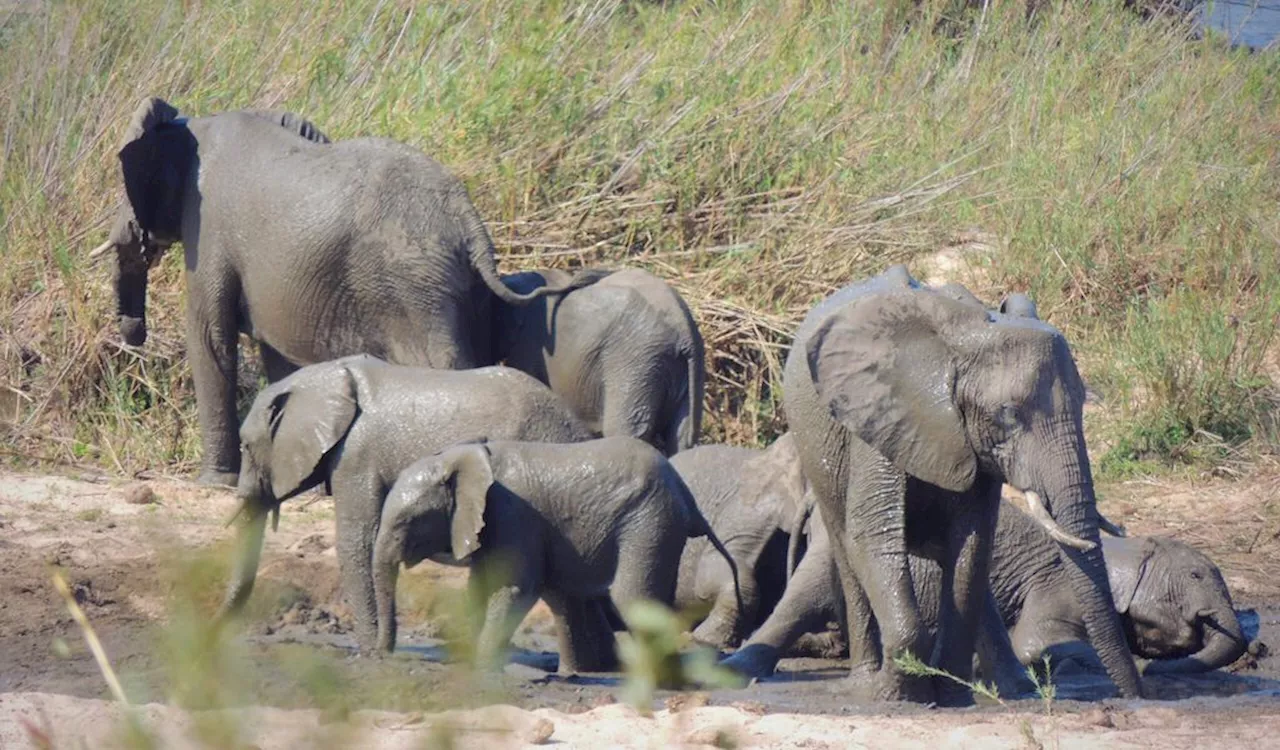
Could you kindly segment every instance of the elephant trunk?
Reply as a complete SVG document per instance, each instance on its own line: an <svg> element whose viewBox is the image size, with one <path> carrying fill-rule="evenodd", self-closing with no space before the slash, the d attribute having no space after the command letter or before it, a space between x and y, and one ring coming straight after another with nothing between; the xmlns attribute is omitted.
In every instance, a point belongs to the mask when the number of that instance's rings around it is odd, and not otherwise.
<svg viewBox="0 0 1280 750"><path fill-rule="evenodd" d="M378 650L389 653L394 651L397 635L396 610L396 589L400 565L402 560L403 534L399 534L393 529L384 525L376 541L374 552L373 577L378 626L377 645Z"/></svg>
<svg viewBox="0 0 1280 750"><path fill-rule="evenodd" d="M247 500L241 510L248 516L243 520L237 536L235 562L225 598L217 617L220 622L239 612L252 593L260 559L264 539L266 523L270 510Z"/></svg>
<svg viewBox="0 0 1280 750"><path fill-rule="evenodd" d="M1069 425L1067 435L1056 444L1066 446L1065 455L1046 465L1060 467L1053 472L1041 476L1054 519L1066 534L1088 543L1089 549L1062 543L1060 548L1068 562L1069 581L1080 605L1090 641L1120 693L1123 697L1142 697L1141 682L1125 637L1121 620L1115 608L1101 547L1093 483L1082 430L1078 424Z"/></svg>
<svg viewBox="0 0 1280 750"><path fill-rule="evenodd" d="M1247 643L1235 612L1229 604L1200 612L1195 626L1203 632L1202 647L1198 652L1182 658L1151 661L1144 671L1149 674L1180 674L1206 672L1228 666L1242 656L1247 649Z"/></svg>
<svg viewBox="0 0 1280 750"><path fill-rule="evenodd" d="M117 296L117 311L121 336L128 346L141 346L146 342L147 334L145 307L148 281L146 267L135 268L118 266L115 280Z"/></svg>

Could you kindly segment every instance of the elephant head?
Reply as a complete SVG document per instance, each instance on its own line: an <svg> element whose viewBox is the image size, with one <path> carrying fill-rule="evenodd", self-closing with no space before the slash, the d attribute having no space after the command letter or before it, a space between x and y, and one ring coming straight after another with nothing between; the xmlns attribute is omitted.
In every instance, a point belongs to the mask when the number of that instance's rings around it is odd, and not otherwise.
<svg viewBox="0 0 1280 750"><path fill-rule="evenodd" d="M182 239L183 214L192 171L198 168L198 146L195 138L176 108L157 97L148 97L141 102L133 114L118 153L125 189L125 198L106 242L89 253L93 259L113 248L117 251L115 282L117 294L117 310L122 338L130 346L142 346L147 336L145 309L148 272L171 245ZM247 110L249 114L269 120L313 142L328 143L329 139L310 122L292 113L274 110Z"/></svg>
<svg viewBox="0 0 1280 750"><path fill-rule="evenodd" d="M195 151L194 140L174 107L156 97L148 97L138 107L132 117L119 153L125 184L126 197L106 242L90 253L92 258L114 247L118 253L115 277L118 318L122 337L127 344L137 347L145 343L147 333L145 313L147 273L168 247L180 238L183 193Z"/></svg>
<svg viewBox="0 0 1280 750"><path fill-rule="evenodd" d="M1081 603L1088 632L1112 679L1124 695L1140 695L1140 684L1111 595L1109 582L1100 547L1095 495L1083 429L1084 386L1065 338L1055 328L1036 320L994 314L926 289L880 289L859 295L822 319L804 344L809 372L818 396L836 421L882 454L902 472L951 492L969 492L981 474L1024 490L1036 516L1063 545L1075 593Z"/></svg>
<svg viewBox="0 0 1280 750"><path fill-rule="evenodd" d="M399 476L384 505L374 547L374 588L378 611L379 649L393 651L396 639L395 590L400 565L412 566L426 558L441 553L450 554L455 560L466 561L481 547L480 533L485 524L484 516L489 489L495 483L489 450L482 443L468 443L452 447L409 466Z"/></svg>
<svg viewBox="0 0 1280 750"><path fill-rule="evenodd" d="M327 366L307 368L269 386L258 394L240 429L242 459L237 491L241 504L239 513L245 516L238 540L238 555L222 612L224 616L239 609L252 593L268 512L277 511L280 503L326 481L329 461L357 418L359 408L354 380L347 364L357 360L379 362L366 354L332 361Z"/></svg>
<svg viewBox="0 0 1280 750"><path fill-rule="evenodd" d="M1220 571L1207 557L1188 545L1164 537L1147 537L1140 539L1103 539L1116 609L1124 616L1131 648L1137 655L1153 660L1144 669L1147 674L1204 672L1228 666L1245 653L1247 646L1229 591Z"/></svg>

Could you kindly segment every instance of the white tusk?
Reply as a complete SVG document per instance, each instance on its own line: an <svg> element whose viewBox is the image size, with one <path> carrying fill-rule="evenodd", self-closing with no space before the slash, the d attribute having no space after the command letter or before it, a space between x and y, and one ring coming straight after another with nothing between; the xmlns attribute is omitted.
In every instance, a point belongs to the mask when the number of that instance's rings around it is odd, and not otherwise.
<svg viewBox="0 0 1280 750"><path fill-rule="evenodd" d="M1098 521L1100 530L1114 537L1127 537L1127 530L1122 526L1115 524L1100 513L1097 513Z"/></svg>
<svg viewBox="0 0 1280 750"><path fill-rule="evenodd" d="M113 243L109 240L108 240L91 251L88 256L91 259L95 259L102 255L111 248Z"/></svg>
<svg viewBox="0 0 1280 750"><path fill-rule="evenodd" d="M1082 551L1090 551L1096 546L1092 543L1069 534L1063 530L1051 516L1042 498L1033 491L1028 490L1024 493L1030 515L1041 524L1054 540L1064 545L1073 547Z"/></svg>

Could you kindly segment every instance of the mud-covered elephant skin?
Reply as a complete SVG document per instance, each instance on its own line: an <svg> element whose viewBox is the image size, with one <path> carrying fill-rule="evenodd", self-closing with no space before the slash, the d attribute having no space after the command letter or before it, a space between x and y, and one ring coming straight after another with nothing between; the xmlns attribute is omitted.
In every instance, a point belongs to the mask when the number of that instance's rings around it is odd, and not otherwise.
<svg viewBox="0 0 1280 750"><path fill-rule="evenodd" d="M786 433L765 450L723 445L702 445L676 454L670 461L692 493L696 503L737 564L741 604L735 596L734 580L722 557L704 540L693 540L686 545L681 559L676 605L687 612L707 612L692 634L696 640L720 648L733 646L753 632L774 609L787 585L787 563L790 538L805 521L805 503L812 503L791 436Z"/></svg>
<svg viewBox="0 0 1280 750"><path fill-rule="evenodd" d="M1185 543L1164 536L1115 536L1104 534L1101 539L1116 611L1120 612L1131 652L1148 661L1143 674L1204 672L1226 667L1245 653L1248 645L1236 615L1230 592L1218 567L1207 556ZM990 583L1018 660L1025 665L1036 665L1046 653L1054 664L1071 659L1090 669L1102 667L1090 646L1082 609L1069 584L1070 568L1062 552L1042 528L1010 502L1003 501L993 551ZM936 586L937 568L927 573Z"/></svg>
<svg viewBox="0 0 1280 750"><path fill-rule="evenodd" d="M314 487L323 487L335 500L336 527L335 541L342 591L354 617L355 637L363 651L376 646L377 623L372 574L372 551L386 495L403 469L418 459L459 442L502 439L567 443L591 439L589 431L553 392L524 373L500 366L460 371L391 364L369 355L355 355L302 368L259 392L239 431L244 453L237 492L242 502L237 557L220 618L235 614L250 595L256 575L267 515L284 501Z"/></svg>
<svg viewBox="0 0 1280 750"><path fill-rule="evenodd" d="M603 436L626 435L642 439L669 456L696 445L700 435L704 387L704 344L692 313L676 290L659 278L642 269L625 269L607 274L595 284L558 297L545 298L526 305L502 305L498 337L500 361L537 377L565 400L594 431ZM564 271L544 270L503 276L503 282L516 291L530 293L549 284L562 287L572 282Z"/></svg>
<svg viewBox="0 0 1280 750"><path fill-rule="evenodd" d="M146 98L135 111L118 154L126 198L108 239L95 253L116 248L116 293L121 334L128 345L145 343L147 273L171 244L182 242L187 284L186 341L193 374L203 449L200 482L234 485L239 465L235 393L240 333L258 341L268 381L275 381L300 366L365 352L396 363L460 369L496 364L493 326L498 298L512 305L562 289L544 288L525 296L507 289L497 274L491 240L462 183L438 163L409 146L379 137L332 142L310 122L290 112L237 111L187 119L163 99ZM574 283L591 283L590 273Z"/></svg>
<svg viewBox="0 0 1280 750"><path fill-rule="evenodd" d="M1002 482L1030 492L1036 517L1063 547L1072 588L1081 603L1090 638L1117 687L1124 696L1141 696L1141 683L1114 606L1099 543L1096 503L1082 425L1084 387L1063 334L1038 320L1000 314L883 276L841 289L812 309L798 329L784 369L783 403L807 479L813 487L840 575L850 636L852 688L873 699L909 699L961 705L973 702L968 690L946 681L912 677L897 669L893 659L906 650L924 662L930 660L929 639L909 571L909 551L937 550L945 585L938 603L943 633L936 666L964 679L972 675L976 634L987 591L987 574Z"/></svg>
<svg viewBox="0 0 1280 750"><path fill-rule="evenodd" d="M678 474L655 448L633 437L612 437L569 445L502 441L458 445L414 463L401 473L385 504L374 550L380 649L395 648L395 587L400 564L410 566L427 558L470 565L471 612L483 613L483 622L475 623L477 657L482 666L493 666L530 608L542 598L555 616L559 639L561 672L617 671L612 629L601 602L610 603L624 614L628 603L643 599L671 606L675 593L680 555L687 538L706 537L723 555L732 572L733 562L700 513Z"/></svg>

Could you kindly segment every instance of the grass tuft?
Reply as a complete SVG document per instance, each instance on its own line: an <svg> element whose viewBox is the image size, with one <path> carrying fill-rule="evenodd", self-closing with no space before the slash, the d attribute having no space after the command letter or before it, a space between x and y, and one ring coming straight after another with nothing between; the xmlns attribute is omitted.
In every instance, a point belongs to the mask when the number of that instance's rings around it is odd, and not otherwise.
<svg viewBox="0 0 1280 750"><path fill-rule="evenodd" d="M0 365L6 427L26 458L99 465L115 472L189 472L199 457L195 409L182 325L184 295L180 252L171 252L151 274L149 343L139 352L118 344L109 267L86 259L123 192L114 152L133 106L143 95L160 95L193 117L243 107L277 107L303 113L336 139L375 134L405 141L436 157L464 178L498 246L504 269L635 264L671 280L692 304L709 345L708 440L761 445L780 431L780 366L797 320L817 299L853 279L900 261L925 274L939 251L963 252L974 267L963 278L992 304L1007 290L1029 290L1046 318L1068 334L1086 377L1106 398L1089 427L1117 450L1108 467L1149 460L1214 461L1214 451L1183 450L1205 432L1231 446L1273 437L1280 243L1280 55L1231 50L1214 34L1197 40L1175 15L1141 19L1118 2L1045 4L1028 20L1021 3L893 2L862 4L776 0L760 3L513 2L494 0L428 6L378 0L326 4L133 2L29 3L0 19L0 256ZM259 377L249 355L240 400L251 398Z"/></svg>

